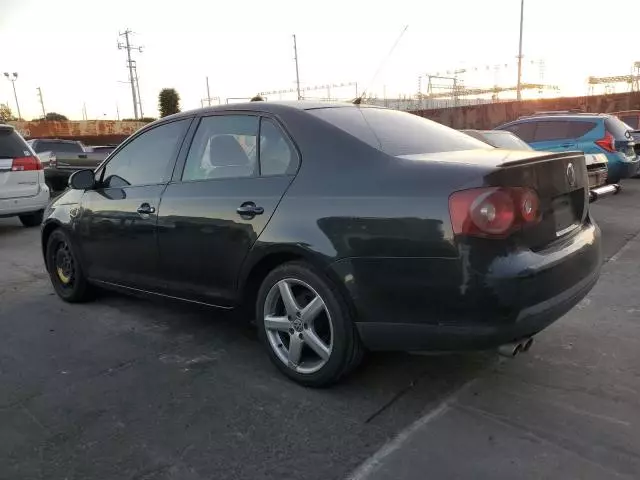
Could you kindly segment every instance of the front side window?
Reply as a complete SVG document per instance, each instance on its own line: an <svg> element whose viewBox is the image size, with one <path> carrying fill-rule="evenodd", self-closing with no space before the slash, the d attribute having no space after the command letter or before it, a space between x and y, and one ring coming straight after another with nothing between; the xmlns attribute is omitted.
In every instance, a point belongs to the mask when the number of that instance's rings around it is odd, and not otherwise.
<svg viewBox="0 0 640 480"><path fill-rule="evenodd" d="M103 172L102 181L104 187L118 187L159 184L168 181L169 173L169 167L175 160L178 150L191 119L185 119L158 126L139 135L115 154L107 164Z"/></svg>
<svg viewBox="0 0 640 480"><path fill-rule="evenodd" d="M257 144L259 117L250 115L218 115L202 118L196 132L186 160L185 168L183 172L182 181L188 181L227 178L251 177L257 173Z"/></svg>
<svg viewBox="0 0 640 480"><path fill-rule="evenodd" d="M277 125L271 120L267 118L262 118L260 132L260 174L264 176L281 175L291 173L296 169L296 157L292 148Z"/></svg>

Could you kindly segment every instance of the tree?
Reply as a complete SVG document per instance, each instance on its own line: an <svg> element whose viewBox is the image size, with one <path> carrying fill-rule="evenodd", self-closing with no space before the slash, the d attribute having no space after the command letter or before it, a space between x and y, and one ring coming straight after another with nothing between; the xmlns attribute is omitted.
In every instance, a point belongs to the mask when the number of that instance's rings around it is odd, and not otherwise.
<svg viewBox="0 0 640 480"><path fill-rule="evenodd" d="M258 94L253 97L252 97L250 101L252 102L255 101L264 101L264 98L259 94Z"/></svg>
<svg viewBox="0 0 640 480"><path fill-rule="evenodd" d="M18 120L13 115L11 110L9 106L5 104L0 104L0 121L4 122Z"/></svg>
<svg viewBox="0 0 640 480"><path fill-rule="evenodd" d="M61 114L54 112L50 112L45 115L44 120L49 121L68 121L67 117Z"/></svg>
<svg viewBox="0 0 640 480"><path fill-rule="evenodd" d="M160 117L166 117L166 116L180 112L180 104L179 106L180 99L179 95L175 89L171 88L165 88L160 91L159 95L159 99L158 108L160 113Z"/></svg>

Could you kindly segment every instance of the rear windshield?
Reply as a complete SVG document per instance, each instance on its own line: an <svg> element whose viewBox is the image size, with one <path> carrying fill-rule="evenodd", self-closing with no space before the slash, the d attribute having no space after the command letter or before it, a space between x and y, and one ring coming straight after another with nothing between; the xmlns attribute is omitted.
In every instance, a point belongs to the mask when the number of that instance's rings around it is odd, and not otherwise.
<svg viewBox="0 0 640 480"><path fill-rule="evenodd" d="M534 150L529 145L514 134L507 132L492 131L494 132L483 132L483 134L491 144L498 148L517 150Z"/></svg>
<svg viewBox="0 0 640 480"><path fill-rule="evenodd" d="M12 129L0 128L0 158L17 158L32 155L25 141Z"/></svg>
<svg viewBox="0 0 640 480"><path fill-rule="evenodd" d="M72 142L39 141L36 141L36 153L38 153L50 151L56 153L83 153L83 149L78 143Z"/></svg>
<svg viewBox="0 0 640 480"><path fill-rule="evenodd" d="M623 116L619 117L621 121L628 125L633 129L637 130L640 129L640 115L631 115L629 116Z"/></svg>
<svg viewBox="0 0 640 480"><path fill-rule="evenodd" d="M622 140L631 138L629 131L629 126L616 117L605 118L606 129L614 136L616 140Z"/></svg>
<svg viewBox="0 0 640 480"><path fill-rule="evenodd" d="M396 156L426 153L476 149L486 149L490 146L463 133L419 116L400 111L375 108L339 107L307 110L309 113L341 129L362 141L390 155Z"/></svg>

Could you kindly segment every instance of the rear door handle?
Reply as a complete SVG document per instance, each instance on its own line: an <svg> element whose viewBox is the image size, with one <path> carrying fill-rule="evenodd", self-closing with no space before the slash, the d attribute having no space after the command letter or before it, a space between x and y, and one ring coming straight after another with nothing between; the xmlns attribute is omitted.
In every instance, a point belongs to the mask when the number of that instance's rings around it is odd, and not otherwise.
<svg viewBox="0 0 640 480"><path fill-rule="evenodd" d="M237 213L242 216L251 216L260 215L264 213L264 208L257 206L252 202L246 202L236 209Z"/></svg>
<svg viewBox="0 0 640 480"><path fill-rule="evenodd" d="M574 144L570 143L563 143L565 144L561 144L560 147L565 148L569 148L574 146Z"/></svg>
<svg viewBox="0 0 640 480"><path fill-rule="evenodd" d="M137 212L142 215L155 213L155 208L148 203L144 202L146 203L142 203L137 209Z"/></svg>

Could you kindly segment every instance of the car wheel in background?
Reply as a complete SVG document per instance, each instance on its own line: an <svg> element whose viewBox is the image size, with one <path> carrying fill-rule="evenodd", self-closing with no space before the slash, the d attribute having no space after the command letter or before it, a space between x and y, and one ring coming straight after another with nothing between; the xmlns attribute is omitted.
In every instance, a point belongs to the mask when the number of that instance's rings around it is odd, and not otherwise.
<svg viewBox="0 0 640 480"><path fill-rule="evenodd" d="M19 218L24 227L34 227L38 226L42 223L43 217L43 210L36 212L28 214L19 215Z"/></svg>
<svg viewBox="0 0 640 480"><path fill-rule="evenodd" d="M62 229L57 229L50 236L47 242L45 258L49 275L54 288L59 297L68 302L74 303L89 300L91 296L90 286L88 284L71 242L67 234Z"/></svg>
<svg viewBox="0 0 640 480"><path fill-rule="evenodd" d="M330 280L306 263L294 262L277 267L265 278L258 294L256 311L259 334L273 363L288 377L301 384L314 387L327 386L337 381L359 364L363 356L363 348L346 303Z"/></svg>

